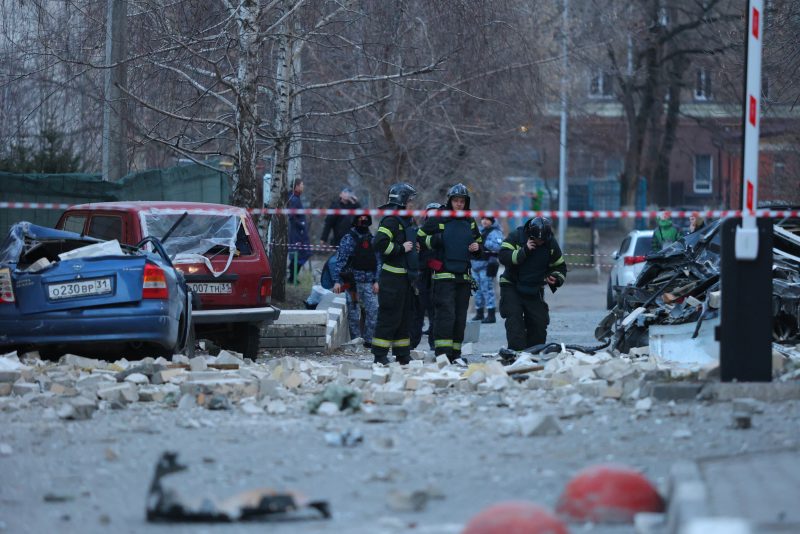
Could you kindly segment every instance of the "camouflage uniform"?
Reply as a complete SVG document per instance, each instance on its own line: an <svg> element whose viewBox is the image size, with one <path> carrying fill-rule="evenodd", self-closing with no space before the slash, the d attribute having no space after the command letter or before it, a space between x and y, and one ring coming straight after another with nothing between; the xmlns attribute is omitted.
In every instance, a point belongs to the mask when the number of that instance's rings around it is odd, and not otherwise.
<svg viewBox="0 0 800 534"><path fill-rule="evenodd" d="M360 236L357 232L362 229L353 228L343 236L340 242L337 255L332 274L335 282L344 285L348 307L348 319L351 338L362 337L364 341L371 344L375 329L378 312L378 298L373 289L373 285L377 280L381 265L379 254L375 253L377 268L369 271L348 268L348 264L356 254L356 249L362 242L362 237L367 238L371 241L372 237L367 227ZM362 334L360 322L362 308L365 315L364 329ZM342 279L343 274L350 280L346 282Z"/></svg>

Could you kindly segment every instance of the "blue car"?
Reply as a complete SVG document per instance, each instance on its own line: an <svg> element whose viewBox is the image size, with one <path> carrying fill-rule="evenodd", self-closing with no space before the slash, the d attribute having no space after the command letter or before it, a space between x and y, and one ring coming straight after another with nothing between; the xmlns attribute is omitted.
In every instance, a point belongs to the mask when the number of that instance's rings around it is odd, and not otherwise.
<svg viewBox="0 0 800 534"><path fill-rule="evenodd" d="M14 224L0 250L0 350L39 350L43 357L52 358L67 352L116 357L154 355L169 355L187 350L193 343L191 332L191 297L181 273L176 270L157 238L148 238L134 247L121 247L117 241L103 241L71 232L38 226L27 222ZM143 248L149 242L154 253Z"/></svg>

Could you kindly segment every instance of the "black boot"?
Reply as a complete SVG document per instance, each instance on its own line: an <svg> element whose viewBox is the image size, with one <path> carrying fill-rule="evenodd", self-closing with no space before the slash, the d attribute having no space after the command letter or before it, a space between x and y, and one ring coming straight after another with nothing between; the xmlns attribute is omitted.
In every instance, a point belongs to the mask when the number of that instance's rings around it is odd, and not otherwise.
<svg viewBox="0 0 800 534"><path fill-rule="evenodd" d="M488 308L487 311L487 316L481 322L486 324L489 323L496 323L496 319L495 310L494 308Z"/></svg>
<svg viewBox="0 0 800 534"><path fill-rule="evenodd" d="M374 363L376 364L389 365L389 361L387 355L374 355Z"/></svg>
<svg viewBox="0 0 800 534"><path fill-rule="evenodd" d="M475 316L470 320L474 321L482 321L484 318L484 310L481 306L481 308L476 308L476 312Z"/></svg>

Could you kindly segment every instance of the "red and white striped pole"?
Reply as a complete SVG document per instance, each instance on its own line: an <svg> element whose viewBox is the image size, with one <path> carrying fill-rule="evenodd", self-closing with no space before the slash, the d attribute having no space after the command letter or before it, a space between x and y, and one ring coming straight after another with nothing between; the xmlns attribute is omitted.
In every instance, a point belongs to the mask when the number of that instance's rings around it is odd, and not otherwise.
<svg viewBox="0 0 800 534"><path fill-rule="evenodd" d="M769 382L772 376L772 291L773 239L772 220L765 218L757 222L757 206L761 61L763 30L763 0L749 0L747 34L747 58L744 111L744 159L742 169L743 198L742 223L735 219L723 221L721 229L721 286L720 326L717 333L720 344L720 379L724 382Z"/></svg>
<svg viewBox="0 0 800 534"><path fill-rule="evenodd" d="M758 252L758 234L755 213L758 197L759 136L760 126L760 112L763 23L763 0L749 0L748 19L747 52L746 83L745 93L743 166L742 183L742 199L743 223L741 228L737 229L735 244L736 250L736 258L740 260L755 260Z"/></svg>

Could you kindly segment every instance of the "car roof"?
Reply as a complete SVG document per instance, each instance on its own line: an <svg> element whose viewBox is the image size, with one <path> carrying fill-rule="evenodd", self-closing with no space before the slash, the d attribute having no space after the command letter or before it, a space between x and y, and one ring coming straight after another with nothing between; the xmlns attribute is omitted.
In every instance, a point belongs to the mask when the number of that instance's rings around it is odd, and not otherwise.
<svg viewBox="0 0 800 534"><path fill-rule="evenodd" d="M155 209L173 209L178 210L201 211L230 212L239 213L246 212L245 208L221 204L196 202L176 201L115 201L113 202L102 202L74 205L69 208L71 210L103 210L126 211L140 212Z"/></svg>
<svg viewBox="0 0 800 534"><path fill-rule="evenodd" d="M651 229L649 230L632 230L628 235L632 237L645 237L652 236L653 234L653 230Z"/></svg>

